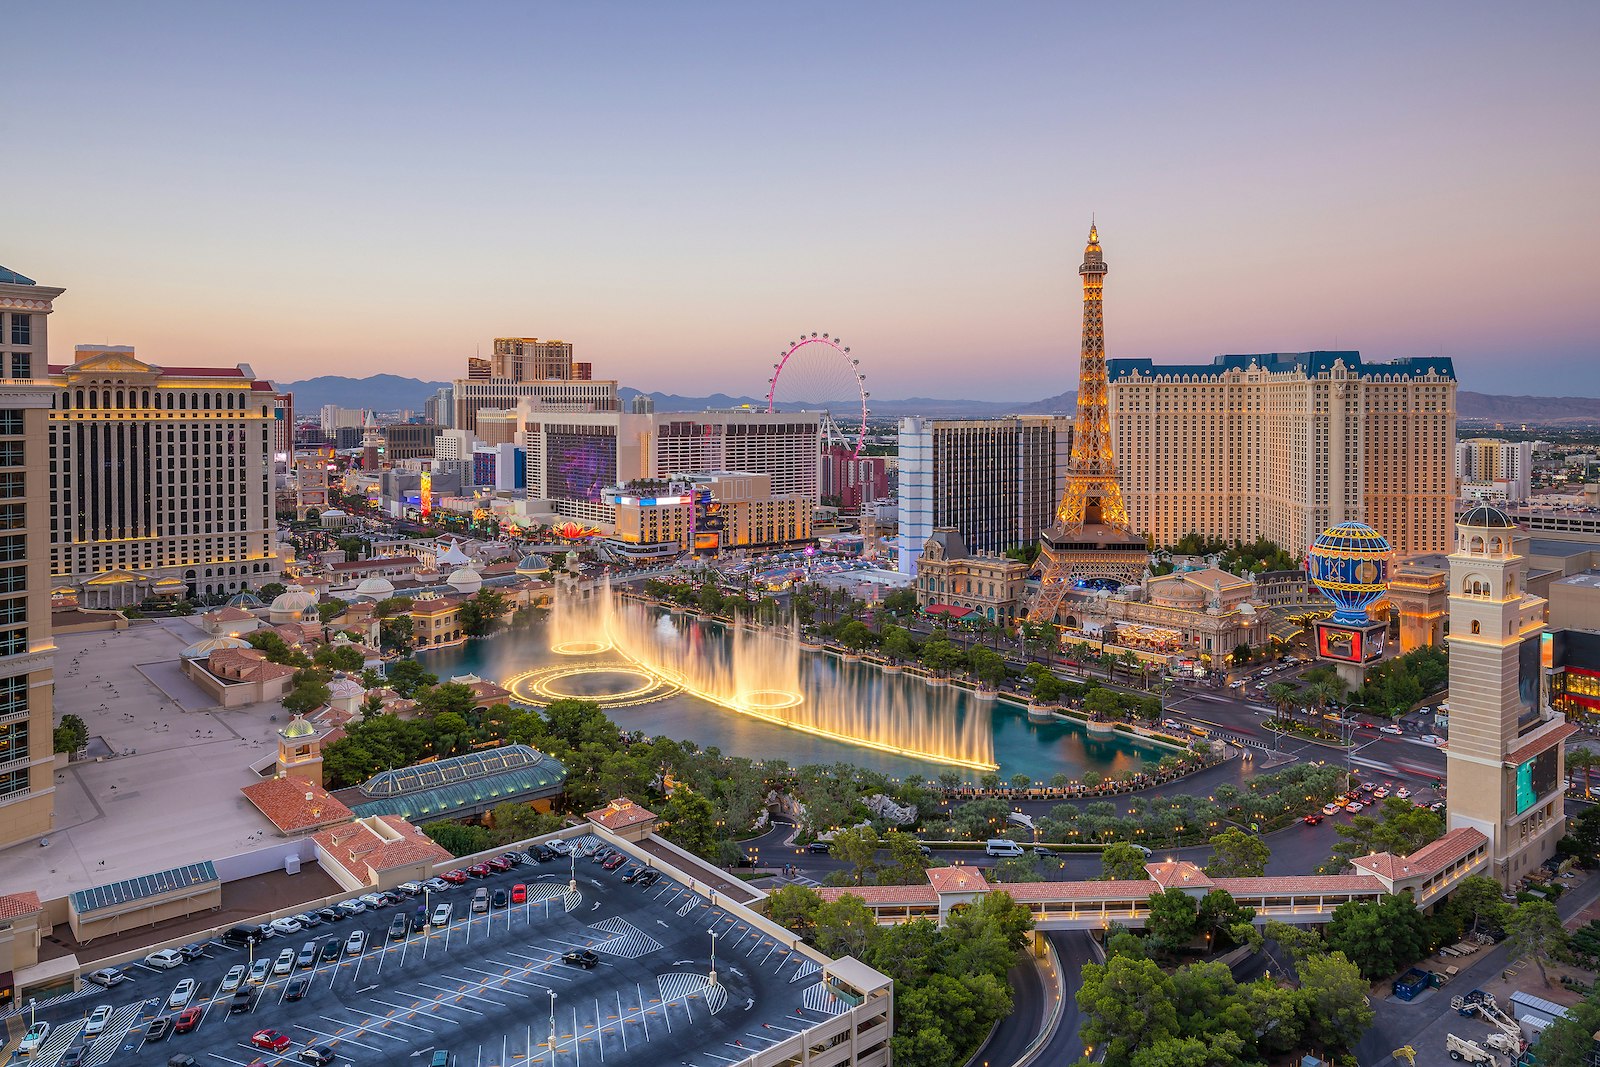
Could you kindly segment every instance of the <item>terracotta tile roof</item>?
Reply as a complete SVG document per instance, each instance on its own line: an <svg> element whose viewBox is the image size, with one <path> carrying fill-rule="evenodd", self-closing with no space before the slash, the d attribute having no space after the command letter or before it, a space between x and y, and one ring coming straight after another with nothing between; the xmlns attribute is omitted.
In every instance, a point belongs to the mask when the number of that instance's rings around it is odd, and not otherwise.
<svg viewBox="0 0 1600 1067"><path fill-rule="evenodd" d="M255 619L252 613L241 608L230 606L226 606L207 613L201 617L205 619L220 622L243 621Z"/></svg>
<svg viewBox="0 0 1600 1067"><path fill-rule="evenodd" d="M269 779L243 787L240 792L282 832L293 833L319 828L346 821L353 817L351 810L319 785L297 777L288 776Z"/></svg>
<svg viewBox="0 0 1600 1067"><path fill-rule="evenodd" d="M408 613L414 616L421 615L439 615L458 609L461 602L457 597L443 596L433 599L417 600Z"/></svg>
<svg viewBox="0 0 1600 1067"><path fill-rule="evenodd" d="M1162 886L1151 880L1111 880L1113 881L1050 882L1005 884L1002 888L1018 901L1032 903L1051 901L1065 902L1103 899L1115 901L1145 901L1151 894L1160 892Z"/></svg>
<svg viewBox="0 0 1600 1067"><path fill-rule="evenodd" d="M1521 747L1506 756L1504 762L1504 766L1518 766L1543 751L1563 742L1578 731L1577 725L1566 723L1539 739Z"/></svg>
<svg viewBox="0 0 1600 1067"><path fill-rule="evenodd" d="M1145 864L1145 869L1153 879L1164 888L1180 887L1184 888L1209 887L1214 881L1199 867L1190 861L1179 861L1167 860Z"/></svg>
<svg viewBox="0 0 1600 1067"><path fill-rule="evenodd" d="M397 816L379 816L371 819L360 819L319 831L313 835L323 855L363 882L371 885L373 873L421 863L438 863L451 859L451 854L423 834L417 827ZM388 831L380 833L376 825L386 827Z"/></svg>
<svg viewBox="0 0 1600 1067"><path fill-rule="evenodd" d="M847 894L858 897L868 904L920 904L934 906L938 905L938 895L931 885L894 886L822 887L813 890L824 900L835 901Z"/></svg>
<svg viewBox="0 0 1600 1067"><path fill-rule="evenodd" d="M0 895L0 919L8 919L35 913L42 910L42 903L36 891L23 892Z"/></svg>
<svg viewBox="0 0 1600 1067"><path fill-rule="evenodd" d="M1251 878L1220 878L1214 880L1214 887L1226 891L1235 896L1284 895L1298 895L1322 893L1352 893L1367 892L1380 893L1384 891L1383 885L1368 875L1307 875Z"/></svg>
<svg viewBox="0 0 1600 1067"><path fill-rule="evenodd" d="M961 893L986 891L990 886L981 869L967 866L931 867L925 872L932 887L938 893Z"/></svg>
<svg viewBox="0 0 1600 1067"><path fill-rule="evenodd" d="M394 556L392 557L377 557L359 560L338 562L329 565L330 570L343 574L355 573L368 570L378 570L388 568L414 568L421 560L414 556Z"/></svg>
<svg viewBox="0 0 1600 1067"><path fill-rule="evenodd" d="M1403 879L1431 876L1487 844L1487 837L1473 827L1460 827L1406 857L1399 857L1386 852L1372 854L1352 860L1352 865L1361 870L1367 870L1392 882Z"/></svg>
<svg viewBox="0 0 1600 1067"><path fill-rule="evenodd" d="M586 813L584 817L591 822L613 831L630 827L657 817L654 813L623 796L612 801L604 807Z"/></svg>

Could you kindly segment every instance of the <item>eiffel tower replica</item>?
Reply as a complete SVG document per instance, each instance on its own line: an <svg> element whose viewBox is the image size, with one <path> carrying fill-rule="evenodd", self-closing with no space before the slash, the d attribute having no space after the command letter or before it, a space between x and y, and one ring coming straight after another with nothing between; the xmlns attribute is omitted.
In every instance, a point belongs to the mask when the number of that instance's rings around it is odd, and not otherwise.
<svg viewBox="0 0 1600 1067"><path fill-rule="evenodd" d="M1067 592L1083 579L1107 579L1123 585L1137 582L1145 570L1149 554L1146 539L1132 530L1124 505L1110 439L1107 377L1102 309L1103 280L1107 272L1096 228L1092 223L1080 275L1083 280L1083 323L1079 388L1066 486L1052 525L1041 533L1040 553L1034 569L1041 581L1027 614L1031 622L1053 621Z"/></svg>

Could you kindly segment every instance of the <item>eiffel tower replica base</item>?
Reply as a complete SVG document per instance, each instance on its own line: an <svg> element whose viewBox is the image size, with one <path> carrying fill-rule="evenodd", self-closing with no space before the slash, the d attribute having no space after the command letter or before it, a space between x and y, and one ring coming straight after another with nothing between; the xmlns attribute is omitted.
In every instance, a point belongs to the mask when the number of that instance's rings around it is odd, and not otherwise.
<svg viewBox="0 0 1600 1067"><path fill-rule="evenodd" d="M1148 564L1149 549L1145 538L1116 527L1088 523L1074 530L1058 523L1041 533L1040 552L1036 566L1040 577L1039 590L1028 612L1029 622L1054 621L1064 597L1074 589L1078 580L1107 579L1123 585L1139 584Z"/></svg>

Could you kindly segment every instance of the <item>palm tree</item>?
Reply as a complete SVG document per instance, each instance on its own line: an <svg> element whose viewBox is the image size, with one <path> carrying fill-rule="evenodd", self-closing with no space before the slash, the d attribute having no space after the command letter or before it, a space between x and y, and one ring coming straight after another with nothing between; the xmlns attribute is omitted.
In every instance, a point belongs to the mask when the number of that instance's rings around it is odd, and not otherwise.
<svg viewBox="0 0 1600 1067"><path fill-rule="evenodd" d="M1591 769L1600 764L1600 754L1591 749L1581 746L1570 749L1566 754L1566 764L1569 771L1581 771L1585 797L1592 797L1591 789L1590 774Z"/></svg>
<svg viewBox="0 0 1600 1067"><path fill-rule="evenodd" d="M1299 688L1291 683L1281 681L1272 683L1264 690L1264 696L1278 708L1278 717L1281 723L1290 708L1298 701L1300 694Z"/></svg>

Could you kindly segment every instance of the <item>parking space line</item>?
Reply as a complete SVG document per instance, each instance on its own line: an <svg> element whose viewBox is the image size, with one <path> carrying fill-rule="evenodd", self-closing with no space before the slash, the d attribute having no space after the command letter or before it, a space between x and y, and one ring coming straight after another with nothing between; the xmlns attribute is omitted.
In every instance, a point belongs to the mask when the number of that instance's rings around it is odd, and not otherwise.
<svg viewBox="0 0 1600 1067"><path fill-rule="evenodd" d="M381 1047L370 1045L341 1034L329 1034L315 1029L300 1023L294 1023L294 1027L327 1039L331 1042L345 1042L374 1051L381 1052Z"/></svg>
<svg viewBox="0 0 1600 1067"><path fill-rule="evenodd" d="M509 1005L467 992L459 988L453 989L431 985L425 982L418 982L424 987L436 990L457 998L466 997L493 1005L498 1008L507 1008Z"/></svg>

